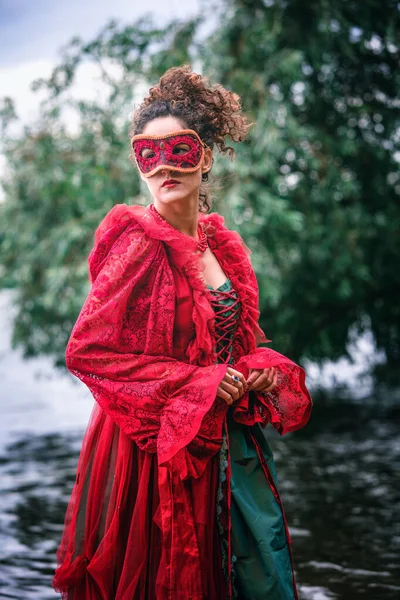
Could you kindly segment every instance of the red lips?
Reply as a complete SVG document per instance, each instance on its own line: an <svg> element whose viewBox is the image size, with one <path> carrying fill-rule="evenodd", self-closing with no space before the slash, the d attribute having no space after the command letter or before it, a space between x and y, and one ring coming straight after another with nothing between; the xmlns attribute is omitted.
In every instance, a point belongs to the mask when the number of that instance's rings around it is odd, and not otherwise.
<svg viewBox="0 0 400 600"><path fill-rule="evenodd" d="M178 184L181 183L178 180L170 179L163 181L162 187L167 186Z"/></svg>

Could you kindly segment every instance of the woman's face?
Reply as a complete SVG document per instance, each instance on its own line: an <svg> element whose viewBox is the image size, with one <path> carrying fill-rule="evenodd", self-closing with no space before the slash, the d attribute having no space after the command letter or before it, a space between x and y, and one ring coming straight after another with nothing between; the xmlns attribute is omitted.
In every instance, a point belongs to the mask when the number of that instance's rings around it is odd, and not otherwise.
<svg viewBox="0 0 400 600"><path fill-rule="evenodd" d="M196 171L192 173L185 173L174 170L173 167L167 166L150 177L145 177L140 173L141 178L145 181L153 198L163 203L180 202L188 202L191 198L196 208L198 204L199 191L202 180L202 174L211 168L212 160L212 152L209 148L205 148L204 158L200 168ZM170 116L156 118L148 122L144 128L142 133L152 135L163 135L169 133L177 133L183 129L189 128L177 118ZM163 183L169 179L173 179L179 182L175 185L167 186L163 186Z"/></svg>

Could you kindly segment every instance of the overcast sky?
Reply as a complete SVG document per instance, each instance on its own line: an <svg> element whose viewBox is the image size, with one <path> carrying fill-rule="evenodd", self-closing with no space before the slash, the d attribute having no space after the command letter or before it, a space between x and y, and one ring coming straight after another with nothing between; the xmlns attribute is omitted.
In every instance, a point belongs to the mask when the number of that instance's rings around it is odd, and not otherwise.
<svg viewBox="0 0 400 600"><path fill-rule="evenodd" d="M89 41L112 17L127 24L135 20L146 12L151 13L161 23L176 18L197 14L201 0L149 0L142 2L133 0L0 0L0 68L7 67L27 62L51 59L56 60L58 49L67 43L72 36L78 35Z"/></svg>
<svg viewBox="0 0 400 600"><path fill-rule="evenodd" d="M0 0L0 99L7 95L13 99L20 121L12 126L11 131L19 132L25 124L36 122L39 104L46 92L34 93L29 89L32 81L40 77L48 78L54 68L60 61L60 49L69 43L72 37L78 36L87 42L93 39L111 19L115 19L122 25L132 23L140 17L150 13L159 25L165 24L173 19L185 18L196 15L200 12L202 0L146 0L142 2L134 0ZM86 63L79 67L72 92L76 97L89 98L96 94L96 79L98 75L94 64ZM6 165L4 157L0 152L0 179L3 175ZM73 116L67 117L67 126L74 130L76 124ZM5 199L0 186L0 203Z"/></svg>
<svg viewBox="0 0 400 600"><path fill-rule="evenodd" d="M110 19L114 18L122 24L128 24L150 12L159 24L167 23L174 18L184 18L198 14L202 0L148 0L143 3L135 0L0 0L0 97L9 96L15 101L18 114L25 123L35 120L40 95L31 93L29 86L34 79L49 76L53 68L60 60L59 50L68 43L72 37L78 35L86 42L94 38ZM77 80L77 92L87 97L91 83L89 73L83 69Z"/></svg>

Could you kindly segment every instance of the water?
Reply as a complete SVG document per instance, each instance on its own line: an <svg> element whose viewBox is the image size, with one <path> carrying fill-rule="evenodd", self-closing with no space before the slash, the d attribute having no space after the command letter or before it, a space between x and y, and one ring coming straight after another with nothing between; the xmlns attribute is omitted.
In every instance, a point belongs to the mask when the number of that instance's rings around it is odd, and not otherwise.
<svg viewBox="0 0 400 600"><path fill-rule="evenodd" d="M399 409L387 403L354 401L348 403L343 399L336 402L317 402L310 421L305 429L280 437L269 425L265 431L276 459L280 489L292 536L296 575L301 600L359 599L384 600L400 598L399 548L400 544L399 509L399 475L400 441L398 433ZM64 378L53 372L45 360L23 362L18 352L9 350L8 314L0 323L1 418L0 423L0 485L2 508L0 519L0 599L43 600L59 598L50 585L55 565L55 552L59 542L65 510L75 477L76 464L84 430L92 405L92 400L85 387L67 374ZM0 297L5 315L4 295Z"/></svg>
<svg viewBox="0 0 400 600"><path fill-rule="evenodd" d="M59 597L52 589L50 583L54 568L54 555L61 532L66 503L73 484L80 435L50 435L26 436L8 446L0 461L1 493L5 499L0 534L1 538L0 567L0 598L31 599L39 600Z"/></svg>
<svg viewBox="0 0 400 600"><path fill-rule="evenodd" d="M400 495L400 465L399 408L379 407L373 402L361 404L347 403L342 400L336 404L320 404L315 407L309 423L303 430L270 441L278 467L279 484L292 534L296 569L302 598L324 599L335 598L346 600L365 598L372 600L387 600L400 598L400 523L398 518Z"/></svg>

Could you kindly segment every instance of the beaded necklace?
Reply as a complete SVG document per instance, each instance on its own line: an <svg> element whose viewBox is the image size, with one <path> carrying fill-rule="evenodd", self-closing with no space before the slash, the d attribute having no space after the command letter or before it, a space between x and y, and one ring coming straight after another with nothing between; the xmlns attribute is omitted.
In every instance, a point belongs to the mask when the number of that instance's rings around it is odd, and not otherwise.
<svg viewBox="0 0 400 600"><path fill-rule="evenodd" d="M196 245L196 249L203 253L208 247L208 239L206 234L204 230L204 226L199 221L197 229L198 239L196 239L189 235L174 228L157 210L154 205L155 204L150 204L149 208L157 220L167 226L177 231L182 235L191 239L195 241Z"/></svg>

